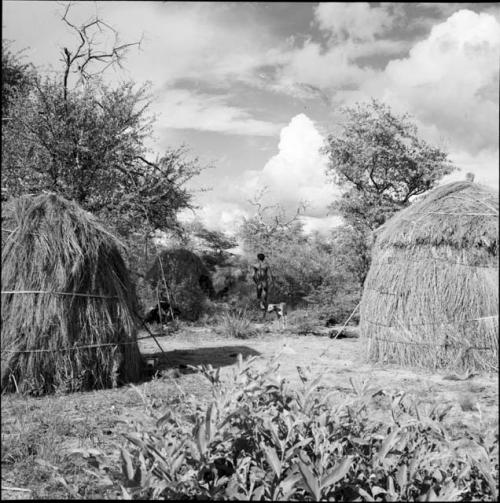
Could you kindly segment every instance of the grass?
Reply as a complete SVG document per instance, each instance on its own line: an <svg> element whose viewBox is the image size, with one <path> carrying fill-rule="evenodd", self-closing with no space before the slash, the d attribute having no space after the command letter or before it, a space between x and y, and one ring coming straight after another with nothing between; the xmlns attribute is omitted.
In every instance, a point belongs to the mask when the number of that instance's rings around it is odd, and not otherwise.
<svg viewBox="0 0 500 503"><path fill-rule="evenodd" d="M255 337L257 333L249 316L247 308L243 307L244 308L234 308L225 313L220 316L220 329L222 334L227 338L244 339Z"/></svg>

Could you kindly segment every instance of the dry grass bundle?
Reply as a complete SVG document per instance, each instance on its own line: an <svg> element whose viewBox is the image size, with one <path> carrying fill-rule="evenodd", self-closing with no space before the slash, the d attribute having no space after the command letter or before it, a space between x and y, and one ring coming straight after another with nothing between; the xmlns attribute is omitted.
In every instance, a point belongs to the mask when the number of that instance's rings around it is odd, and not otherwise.
<svg viewBox="0 0 500 503"><path fill-rule="evenodd" d="M421 200L396 215L378 230L373 250L371 268L366 279L360 310L360 335L367 340L368 357L372 360L436 369L441 368L490 370L498 367L498 193L488 188L469 182L457 182L436 189Z"/></svg>
<svg viewBox="0 0 500 503"><path fill-rule="evenodd" d="M165 250L161 252L146 275L146 279L154 292L158 289L162 297L171 302L173 307L179 309L182 318L193 321L197 320L202 313L204 301L207 297L213 297L214 291L210 275L210 273L199 256L187 249L178 248ZM165 292L164 278L169 292ZM156 302L156 298L152 298L153 304Z"/></svg>
<svg viewBox="0 0 500 503"><path fill-rule="evenodd" d="M54 194L44 194L35 197L27 196L17 199L4 208L4 219L12 232L3 240L2 255L2 364L1 381L2 389L41 394L60 389L71 391L105 388L120 382L134 381L139 377L141 357L136 342L136 314L137 302L134 288L130 281L127 269L120 253L122 245L95 220L93 216L76 205ZM88 345L97 346L83 349L66 349Z"/></svg>

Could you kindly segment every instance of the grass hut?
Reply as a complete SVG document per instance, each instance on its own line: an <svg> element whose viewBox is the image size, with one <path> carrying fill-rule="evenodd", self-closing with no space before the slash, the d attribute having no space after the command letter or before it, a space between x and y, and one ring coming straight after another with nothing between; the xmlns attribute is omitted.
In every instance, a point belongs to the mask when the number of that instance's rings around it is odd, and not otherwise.
<svg viewBox="0 0 500 503"><path fill-rule="evenodd" d="M215 296L210 273L199 256L189 250L181 248L163 250L158 257L156 257L145 278L151 287L153 292L151 300L153 305L157 302L156 293L163 299L171 303L172 307L178 309L182 318L192 321L196 321L202 312L205 298Z"/></svg>
<svg viewBox="0 0 500 503"><path fill-rule="evenodd" d="M17 390L34 394L50 393L56 390L75 391L107 388L122 382L135 381L139 377L141 360L136 340L136 295L121 254L122 245L87 212L74 203L54 194L44 194L36 196L24 196L5 206L2 227L6 227L2 242L1 350L2 354L1 381L2 390Z"/></svg>
<svg viewBox="0 0 500 503"><path fill-rule="evenodd" d="M499 208L498 193L486 187L468 181L452 183L435 189L424 198L398 213L377 231L372 254L372 263L366 279L360 309L360 334L365 339L369 359L434 369L442 368L488 370L498 369L498 212Z"/></svg>

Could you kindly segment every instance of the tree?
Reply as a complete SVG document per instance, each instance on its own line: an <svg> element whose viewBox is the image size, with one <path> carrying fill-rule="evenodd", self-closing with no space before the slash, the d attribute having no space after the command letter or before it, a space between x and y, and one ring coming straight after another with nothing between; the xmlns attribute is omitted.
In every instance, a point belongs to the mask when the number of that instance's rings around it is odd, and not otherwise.
<svg viewBox="0 0 500 503"><path fill-rule="evenodd" d="M6 40L2 39L2 108L2 119L9 120L8 115L10 105L18 95L26 95L32 87L36 73L35 67L31 64L22 62L23 57L22 52L13 52L10 48L11 42Z"/></svg>
<svg viewBox="0 0 500 503"><path fill-rule="evenodd" d="M455 168L451 166L444 151L430 145L418 137L417 127L411 122L408 113L400 116L394 114L388 105L373 99L370 102L342 109L346 117L341 134L328 136L328 144L326 148L330 162L328 171L333 181L347 189L339 201L332 205L333 210L343 216L345 220L355 228L365 232L373 230L382 224L395 212L409 205L412 197L422 194L431 189L446 175L452 172Z"/></svg>
<svg viewBox="0 0 500 503"><path fill-rule="evenodd" d="M292 215L288 215L284 209L278 204L264 205L261 200L265 192L261 192L251 202L255 208L255 213L252 217L244 219L239 231L239 235L246 257L251 261L255 261L256 253L263 252L269 260L273 277L273 281L270 291L270 302L284 301L293 302L303 299L321 285L331 267L331 262L328 252L317 244L314 239L306 236L303 230L303 224L299 218L306 208L301 204Z"/></svg>
<svg viewBox="0 0 500 503"><path fill-rule="evenodd" d="M177 226L176 215L179 210L192 206L192 197L185 184L203 169L197 159L187 160L185 147L169 150L152 160L145 143L151 132L154 119L150 113L151 100L147 86L136 87L132 82L123 83L114 88L103 83L102 74L109 65L120 63L126 49L135 44L119 44L116 38L113 47L103 50L98 46L95 38L101 31L114 30L97 17L79 26L69 22L69 4L61 19L78 34L74 48L62 47L62 70L60 75L35 79L32 93L15 96L10 109L11 118L3 132L2 162L4 169L2 180L2 194L8 197L44 191L53 191L78 202L81 206L99 216L123 235L127 236L138 230L146 236L156 228L169 228ZM79 78L73 85L70 81L71 74Z"/></svg>
<svg viewBox="0 0 500 503"><path fill-rule="evenodd" d="M224 251L226 251L237 246L237 242L235 238L231 236L226 235L223 231L211 230L203 228L197 231L195 235L204 241L214 254L218 255L222 255Z"/></svg>
<svg viewBox="0 0 500 503"><path fill-rule="evenodd" d="M255 208L255 212L253 216L249 218L244 218L238 234L247 253L252 254L259 252L273 249L279 244L291 242L295 236L302 235L303 224L299 219L300 215L305 211L306 207L304 203L299 204L295 212L292 216L287 215L283 207L279 204L263 205L263 199L267 190L266 187L259 192L248 202Z"/></svg>

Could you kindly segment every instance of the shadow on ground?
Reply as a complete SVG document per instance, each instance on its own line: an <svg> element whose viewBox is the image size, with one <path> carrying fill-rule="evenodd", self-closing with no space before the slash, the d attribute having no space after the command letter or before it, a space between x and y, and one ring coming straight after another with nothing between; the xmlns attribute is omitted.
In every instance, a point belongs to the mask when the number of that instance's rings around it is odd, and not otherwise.
<svg viewBox="0 0 500 503"><path fill-rule="evenodd" d="M251 356L260 356L259 352L249 347L241 345L229 346L205 347L194 349L189 349L150 353L143 354L143 358L147 366L146 374L174 369L183 374L196 372L187 366L207 365L210 364L215 368L232 365L237 362L237 355L241 353L244 359Z"/></svg>

